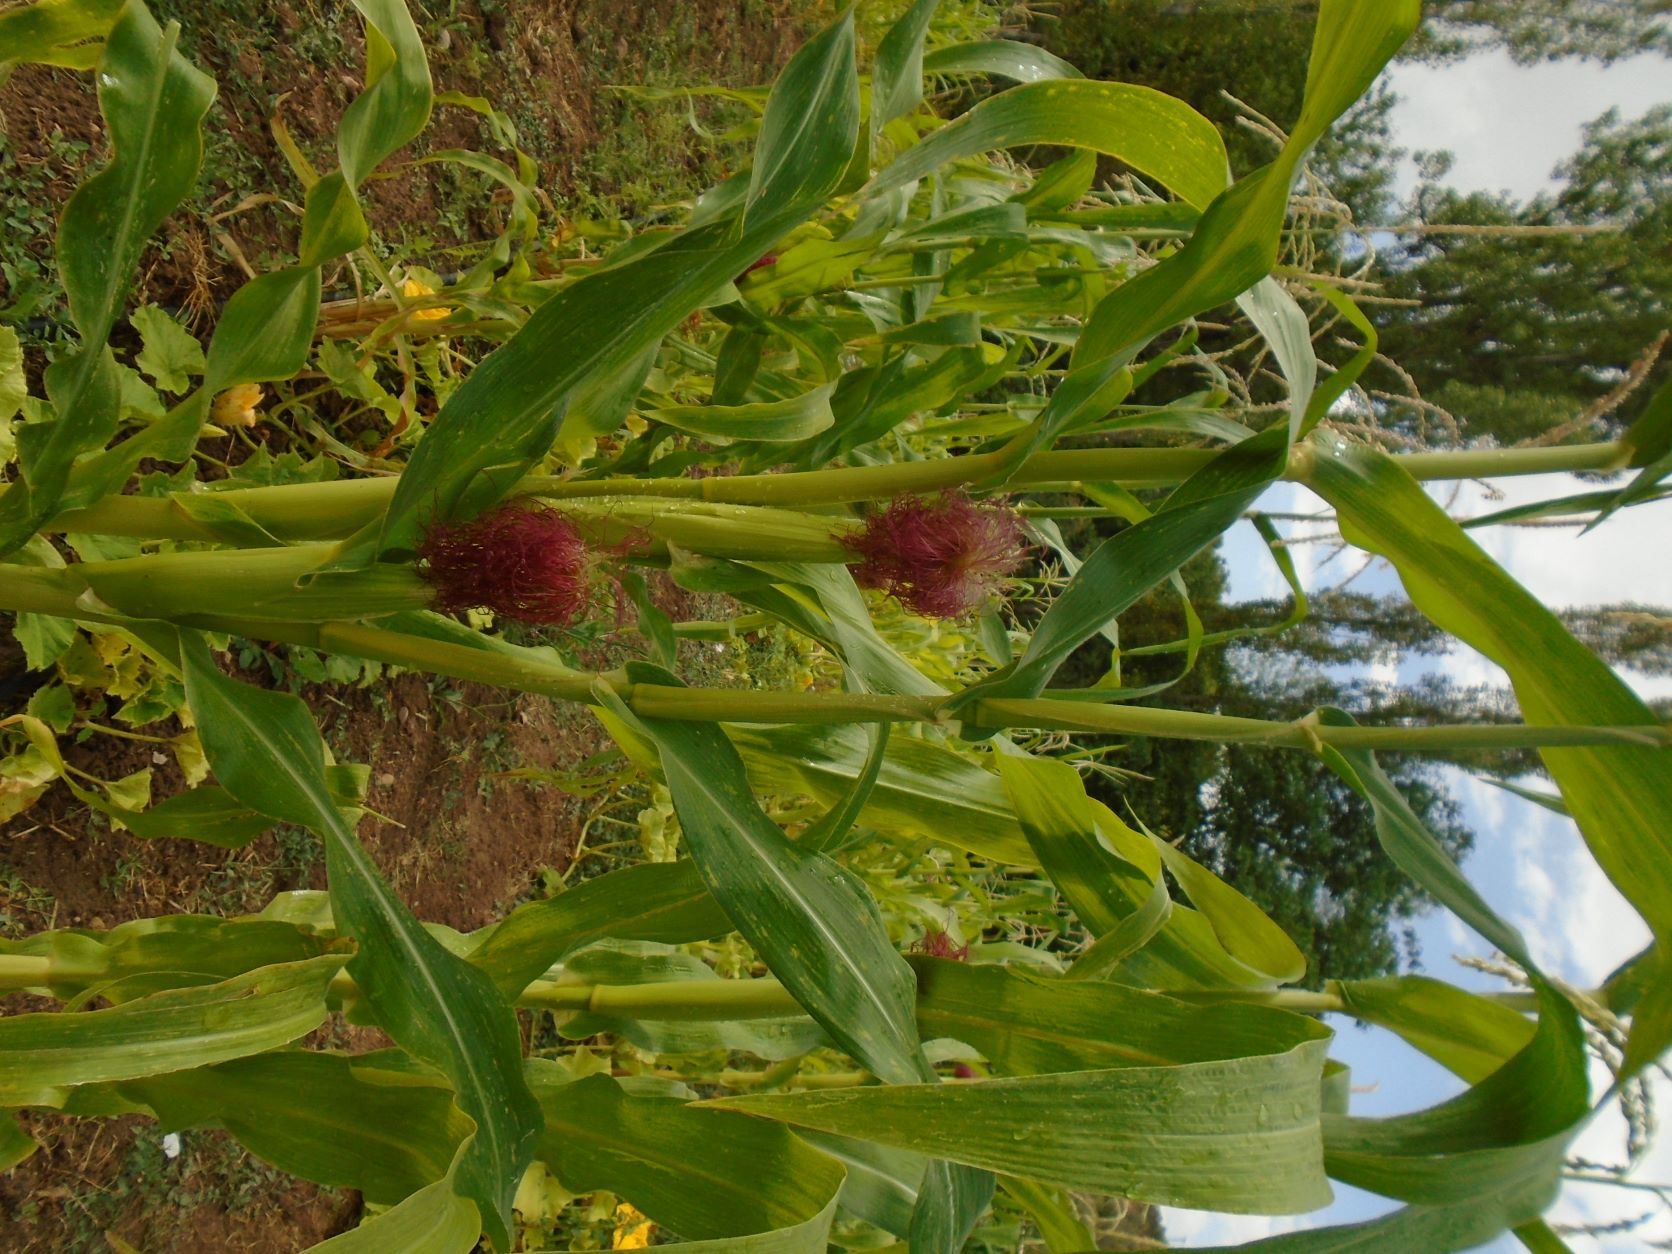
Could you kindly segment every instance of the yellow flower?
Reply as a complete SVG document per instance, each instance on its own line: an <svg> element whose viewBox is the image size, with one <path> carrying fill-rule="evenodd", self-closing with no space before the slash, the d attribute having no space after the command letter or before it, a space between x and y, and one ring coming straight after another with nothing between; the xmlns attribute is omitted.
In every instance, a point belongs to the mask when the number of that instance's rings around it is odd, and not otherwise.
<svg viewBox="0 0 1672 1254"><path fill-rule="evenodd" d="M648 430L649 424L639 413L629 413L624 422L624 426L631 435L636 436L642 435Z"/></svg>
<svg viewBox="0 0 1672 1254"><path fill-rule="evenodd" d="M219 394L212 404L211 421L222 427L253 427L258 419L256 407L264 397L264 390L257 384L241 384Z"/></svg>
<svg viewBox="0 0 1672 1254"><path fill-rule="evenodd" d="M404 297L415 298L430 296L436 294L436 289L416 278L408 278L401 283L401 292ZM415 310L410 314L413 319L431 321L443 319L452 314L452 309L445 307L435 307Z"/></svg>
<svg viewBox="0 0 1672 1254"><path fill-rule="evenodd" d="M617 1206L616 1215L617 1226L612 1239L612 1249L647 1249L655 1229L654 1223L627 1202Z"/></svg>

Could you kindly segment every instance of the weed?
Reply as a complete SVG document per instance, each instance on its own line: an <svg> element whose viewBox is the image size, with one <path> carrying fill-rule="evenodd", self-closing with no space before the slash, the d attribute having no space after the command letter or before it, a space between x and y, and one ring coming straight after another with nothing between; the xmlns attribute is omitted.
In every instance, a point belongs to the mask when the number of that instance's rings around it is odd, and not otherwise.
<svg viewBox="0 0 1672 1254"><path fill-rule="evenodd" d="M0 864L0 936L19 938L37 930L51 927L57 912L57 901L51 893L27 881L11 868Z"/></svg>
<svg viewBox="0 0 1672 1254"><path fill-rule="evenodd" d="M0 322L20 327L24 343L48 346L58 338L59 326L67 307L51 251L56 233L56 206L61 202L61 188L85 168L90 146L55 129L45 137L46 151L41 158L26 158L18 153L4 131L0 131L0 275L4 276L8 302L0 307Z"/></svg>

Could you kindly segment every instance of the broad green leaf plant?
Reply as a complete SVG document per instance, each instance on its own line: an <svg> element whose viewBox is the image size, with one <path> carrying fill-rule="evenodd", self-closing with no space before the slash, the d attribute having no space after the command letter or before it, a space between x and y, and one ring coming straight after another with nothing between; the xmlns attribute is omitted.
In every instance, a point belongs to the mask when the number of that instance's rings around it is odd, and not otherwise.
<svg viewBox="0 0 1672 1254"><path fill-rule="evenodd" d="M0 329L0 606L47 687L5 723L4 819L59 781L133 837L242 845L276 821L310 829L324 845L329 886L246 917L169 916L0 942L0 986L62 1003L0 1019L0 1106L93 1118L142 1112L166 1129L217 1125L284 1172L364 1194L365 1222L319 1249L439 1254L511 1249L550 1200L606 1190L693 1251L961 1250L996 1205L1029 1215L1054 1252L1092 1248L1069 1192L1237 1213L1304 1214L1329 1203L1333 1178L1401 1202L1387 1219L1259 1241L1260 1251L1460 1251L1511 1229L1532 1249L1563 1248L1539 1218L1557 1195L1567 1146L1611 1095L1590 1089L1584 1023L1624 1033L1616 1086L1628 1086L1672 1042L1672 737L1640 701L1429 499L1422 482L1542 471L1639 471L1629 491L1591 500L1599 516L1650 497L1668 469L1663 404L1617 444L1387 454L1335 427L1329 414L1374 354L1373 332L1346 292L1285 267L1287 201L1308 150L1414 31L1417 4L1323 0L1303 108L1270 165L1232 172L1216 129L1179 101L1148 89L1093 81L1025 43L949 38L932 0L839 18L803 46L768 92L736 92L753 158L670 225L557 231L509 122L486 102L434 90L417 30L400 0L354 0L365 24L365 87L340 120L335 168L321 174L281 132L300 209L296 260L234 291L204 343L131 293L142 249L193 188L215 87L140 0L45 0L0 14L0 59L86 69L97 82L111 153L64 207L57 249L76 339L40 364ZM233 678L222 657L233 638L315 650L347 676L401 667L541 694L591 709L662 797L684 853L607 872L465 936L413 917L357 840L361 776L332 760L304 702ZM1134 705L1119 680L1119 615L1219 538L1279 479L1308 484L1337 510L1347 540L1393 564L1420 610L1510 673L1526 724L1358 726L1335 710L1287 723ZM1528 976L1532 993L1494 999L1415 975L1305 990L1301 953L1255 904L1178 850L1094 800L1044 732L1198 739L1317 756L1372 805L1385 854ZM1584 993L1550 979L1405 804L1376 753L1534 745L1594 856L1656 937L1626 978ZM442 106L484 112L504 152L437 152L509 194L505 230L455 279L388 263L360 200ZM1387 1027L1460 1077L1460 1097L1393 1119L1355 1115L1322 1011ZM1190 360L1197 316L1238 303L1289 389L1275 414L1216 389L1153 406L1145 385ZM173 745L191 786L151 805L149 777L99 782L66 767L56 736L112 696L130 727L189 718ZM993 886L995 915L1052 920L1002 941L903 950L899 901L932 902L937 876L879 895L887 858ZM794 640L823 670L788 690L692 686L679 676L679 642L749 628ZM506 623L574 624L636 609L643 661L590 673ZM527 1055L518 1008L577 1038L618 1037L652 1062L616 1076L574 1051ZM646 576L739 602L734 623L675 623L655 605ZM304 1043L334 1013L383 1029L393 1046L355 1058ZM1126 524L1088 552L1072 552L1049 519L1065 498ZM1053 688L1062 661L1101 635L1117 663L1095 688ZM1340 319L1366 343L1321 370L1316 327ZM320 303L325 279L352 267L370 286L351 311ZM199 442L231 439L231 477L199 478ZM934 110L948 84L987 93L954 119ZM258 412L294 437L277 455L249 434ZM1029 548L1062 570L1024 595ZM33 1145L9 1115L0 1149L15 1164ZM1182 665L1216 644L1190 613ZM1064 151L1037 171L1012 153ZM1099 156L1131 173L1100 183Z"/></svg>

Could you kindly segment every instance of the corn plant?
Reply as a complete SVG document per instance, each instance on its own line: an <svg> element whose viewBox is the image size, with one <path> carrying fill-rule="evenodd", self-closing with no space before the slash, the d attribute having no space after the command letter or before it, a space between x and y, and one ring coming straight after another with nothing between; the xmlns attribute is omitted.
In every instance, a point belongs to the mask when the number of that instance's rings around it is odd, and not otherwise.
<svg viewBox="0 0 1672 1254"><path fill-rule="evenodd" d="M1421 481L1562 470L1638 471L1628 487L1557 504L1605 515L1652 495L1672 464L1672 393L1615 444L1387 454L1336 429L1329 416L1375 353L1373 331L1347 294L1284 264L1289 193L1309 149L1414 30L1415 3L1321 5L1304 105L1272 163L1233 179L1216 129L1170 96L1096 81L1024 43L948 40L931 0L913 0L862 55L851 12L806 43L768 92L729 93L752 118L753 159L672 225L627 233L604 253L546 242L526 161L450 153L510 191L506 230L460 278L391 271L361 207L365 182L421 133L437 101L416 29L399 0L359 0L369 60L325 174L289 145L304 195L295 264L252 278L225 303L205 345L155 311L130 316L145 345L131 366L121 324L144 245L193 188L213 87L139 1L44 0L0 15L0 57L90 70L110 132L110 158L63 207L57 256L77 335L28 397L8 366L10 477L0 498L0 603L40 668L82 651L136 658L161 696L132 720L188 710L204 766L187 790L158 802L65 769L48 707L9 719L15 780L62 786L136 836L241 844L277 821L310 829L325 847L329 892L284 895L254 917L169 916L0 943L0 986L63 1003L0 1020L0 1106L94 1117L143 1112L168 1130L213 1124L285 1172L363 1193L370 1217L322 1250L506 1251L542 1197L608 1191L694 1250L961 1249L1001 1191L1059 1252L1092 1248L1070 1192L1237 1213L1302 1214L1327 1204L1333 1178L1403 1202L1383 1220L1259 1241L1259 1250L1462 1250L1512 1228L1531 1249L1562 1248L1540 1217L1556 1196L1566 1148L1593 1114L1583 1024L1624 1032L1616 1085L1631 1085L1672 1037L1672 979L1658 948L1672 933L1672 738L1638 699L1432 502ZM483 682L585 705L668 800L679 843L463 935L415 918L358 843L355 771L332 760L303 701L232 677L217 656L234 637ZM1348 541L1392 563L1421 611L1509 672L1525 724L1361 727L1337 710L1282 723L1136 705L1119 675L1118 616L1226 531L1279 479L1303 482L1335 508ZM1316 755L1373 806L1383 852L1529 977L1531 995L1495 999L1414 975L1301 990L1301 954L1256 905L1177 849L1089 797L1073 764L1027 748L1041 731L1193 738ZM1378 766L1377 752L1536 745L1594 857L1652 929L1657 944L1597 991L1561 986L1469 884ZM937 941L907 955L874 896L876 858L917 847L1066 902L1079 948ZM650 573L719 594L828 661L829 678L786 691L688 686L676 645L738 625L671 622L646 590ZM1197 316L1236 302L1288 384L1275 422L1231 396L1153 407L1131 399L1190 350ZM1390 1028L1469 1085L1442 1106L1388 1119L1356 1116L1321 1011ZM262 481L197 478L193 451L242 428L267 400L323 456ZM502 624L570 625L636 609L642 660L592 673ZM608 1032L659 1061L628 1076L524 1050L515 1009L550 1012L573 1040ZM1069 494L1130 524L1080 555L1031 506ZM303 1044L333 1013L383 1029L394 1046L355 1057ZM1093 689L1053 689L1059 664L1102 632L1117 662ZM320 316L326 273L370 272L377 294L342 317ZM968 624L951 661L931 671L907 641L932 618ZM1054 550L1064 576L1052 595L1006 610L1032 553ZM947 121L924 84L1013 81ZM1312 322L1355 328L1362 347L1321 372ZM1069 154L1035 173L1004 154L1044 144ZM0 1133L7 1166L33 1147L10 1119ZM383 423L370 450L346 437L359 419ZM1099 155L1133 173L1099 186Z"/></svg>

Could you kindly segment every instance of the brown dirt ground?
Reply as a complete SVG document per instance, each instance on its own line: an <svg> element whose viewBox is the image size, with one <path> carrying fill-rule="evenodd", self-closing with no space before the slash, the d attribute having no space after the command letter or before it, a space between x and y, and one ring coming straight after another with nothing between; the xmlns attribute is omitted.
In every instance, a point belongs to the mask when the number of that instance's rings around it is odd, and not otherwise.
<svg viewBox="0 0 1672 1254"><path fill-rule="evenodd" d="M360 836L396 890L420 917L467 929L491 922L532 891L539 871L569 864L584 803L551 788L500 776L514 766L572 769L606 742L593 720L537 698L403 675L371 689L305 691L339 760L368 763L372 777ZM437 87L486 95L512 114L556 204L615 202L624 215L646 211L663 187L621 181L633 158L646 167L671 165L670 190L721 176L713 151L664 130L602 162L600 149L645 131L647 107L604 89L608 83L654 81L767 82L809 29L807 0L521 0L516 4L450 4L444 48L435 21L425 24ZM148 1119L85 1121L41 1115L27 1119L44 1148L0 1181L0 1249L26 1254L122 1250L107 1234L146 1254L277 1253L307 1247L358 1222L358 1197L275 1174L218 1131L186 1132L181 1156L165 1160ZM238 253L259 269L290 259L297 219L281 206L264 205L215 221L260 183L298 198L266 123L279 93L289 128L310 156L331 165L324 139L357 87L363 46L352 7L318 0L215 0L215 8L246 9L233 37L199 34L189 51L220 80L204 187L147 254L136 299L207 312L241 281ZM149 914L195 911L235 914L258 909L279 890L324 887L322 861L305 833L269 833L238 852L116 834L58 789L0 831L0 913L14 935L60 926L106 927ZM87 76L24 66L0 88L0 141L25 165L46 161L55 137L88 143L85 166L56 178L43 198L60 205L79 176L103 156L102 128ZM490 237L502 210L487 196L451 216L428 175L410 170L373 182L366 193L373 227L407 239L419 223L431 248ZM71 763L107 780L153 764L157 799L182 785L174 765L153 763L150 745L107 739L65 749ZM418 152L453 146L493 149L483 124L464 109L440 109ZM21 667L6 624L0 623L0 682ZM328 1043L353 1050L376 1044L366 1033L336 1027ZM214 26L186 11L187 36ZM159 16L194 7L155 0ZM342 69L320 73L322 46ZM12 998L0 1012L39 1008ZM0 701L4 715L28 696Z"/></svg>
<svg viewBox="0 0 1672 1254"><path fill-rule="evenodd" d="M540 166L540 186L558 205L607 206L628 217L724 175L714 150L683 125L666 125L684 107L644 104L611 89L615 84L751 84L769 81L816 23L824 0L516 0L458 0L417 8L437 90L485 96L514 120L522 146ZM294 260L300 221L296 210L274 200L245 205L253 193L272 193L298 205L303 195L273 136L270 121L276 114L318 169L335 166L332 137L343 110L360 90L365 48L359 20L351 5L322 0L214 0L203 6L181 0L153 0L157 17L182 20L182 49L218 80L219 93L206 125L207 151L198 193L169 221L143 259L135 303L151 301L205 315L243 281L242 259L259 271ZM425 136L390 162L363 189L369 222L390 243L411 242L440 258L449 247L491 239L502 226L504 199L475 175L461 194L441 169L403 163L446 148L465 147L502 156L484 119L463 107L438 105ZM108 153L91 76L50 67L21 66L0 87L0 142L24 166L41 166L63 139L88 145L82 165L58 171L46 197L60 206L83 175ZM692 115L713 122L727 106L695 100ZM352 284L341 269L325 277L327 292ZM202 7L226 12L205 22Z"/></svg>
<svg viewBox="0 0 1672 1254"><path fill-rule="evenodd" d="M584 803L552 787L498 776L512 766L569 770L607 744L591 718L535 697L404 674L373 690L308 691L338 759L367 763L371 770L368 806L358 834L394 888L419 916L466 930L486 925L532 893L539 871L569 864ZM106 1228L142 1251L286 1251L307 1247L358 1220L354 1197L270 1173L219 1132L187 1133L189 1152L171 1163L161 1159L149 1120L87 1121L40 1116L30 1121L46 1148L0 1180L0 1249L23 1252L104 1249ZM49 900L10 903L18 931L54 926L106 927L153 914L199 911L232 914L259 909L278 891L326 886L310 837L293 833L288 850L272 832L238 852L175 842L145 842L91 825L87 810L56 789L0 833L0 859L19 880L48 891ZM70 763L106 779L148 764L150 746L105 739L68 749ZM375 1035L334 1025L323 1042L355 1052L381 1044ZM178 776L158 767L157 796L178 788ZM10 999L8 1010L45 1009Z"/></svg>

